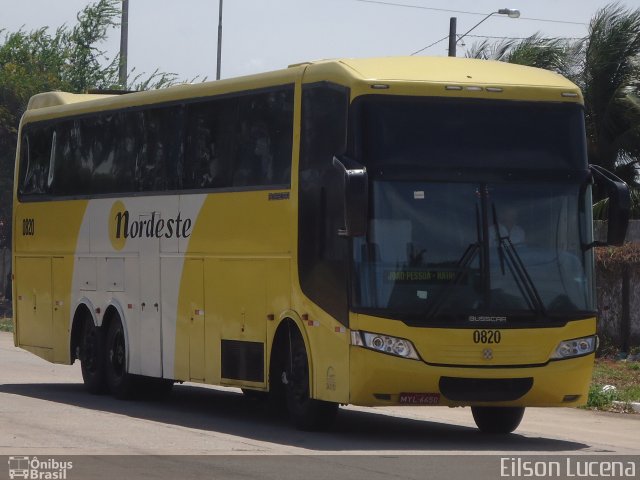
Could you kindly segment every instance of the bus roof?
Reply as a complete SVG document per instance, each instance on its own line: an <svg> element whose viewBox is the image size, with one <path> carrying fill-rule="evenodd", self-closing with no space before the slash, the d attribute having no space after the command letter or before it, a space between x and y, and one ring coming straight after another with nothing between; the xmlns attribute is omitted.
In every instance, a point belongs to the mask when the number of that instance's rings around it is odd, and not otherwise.
<svg viewBox="0 0 640 480"><path fill-rule="evenodd" d="M369 58L365 59L345 59L322 61L310 63L319 66L324 63L340 63L352 71L352 75L366 81L396 81L444 83L521 85L545 87L575 88L575 85L561 75L547 70L497 61L450 57L427 57L411 56L404 57Z"/></svg>
<svg viewBox="0 0 640 480"><path fill-rule="evenodd" d="M396 82L438 84L481 85L501 85L567 89L581 96L577 87L561 75L545 70L502 62L463 58L414 56L410 57L390 57L359 59L331 59L295 64L286 69L242 77L189 85L179 85L159 90L133 93L124 95L94 94L75 94L58 91L38 94L32 97L28 104L27 113L51 107L61 107L67 112L82 110L105 109L157 103L195 97L222 94L245 89L259 88L286 83L292 83L306 69L305 78L323 79L337 76L348 82Z"/></svg>

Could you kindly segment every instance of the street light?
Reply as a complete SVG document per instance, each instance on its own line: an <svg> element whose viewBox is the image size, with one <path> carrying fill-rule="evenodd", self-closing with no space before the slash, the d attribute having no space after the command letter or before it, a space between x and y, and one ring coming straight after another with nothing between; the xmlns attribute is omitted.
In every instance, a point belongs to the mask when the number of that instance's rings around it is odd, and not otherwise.
<svg viewBox="0 0 640 480"><path fill-rule="evenodd" d="M456 25L457 21L455 17L451 17L450 22L449 45L449 57L456 57L456 47L457 43L486 20L495 14L506 15L511 18L520 18L520 11L516 9L503 8L489 14L462 35L456 38Z"/></svg>

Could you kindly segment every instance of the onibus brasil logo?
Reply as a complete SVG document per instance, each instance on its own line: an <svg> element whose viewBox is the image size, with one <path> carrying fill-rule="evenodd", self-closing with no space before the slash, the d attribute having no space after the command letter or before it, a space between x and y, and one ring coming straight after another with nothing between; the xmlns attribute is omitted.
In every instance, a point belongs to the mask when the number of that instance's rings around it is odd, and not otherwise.
<svg viewBox="0 0 640 480"><path fill-rule="evenodd" d="M16 478L40 480L63 480L67 479L67 472L73 468L73 462L69 461L61 461L50 458L43 460L38 459L38 457L18 456L10 456L8 462L9 476L12 480Z"/></svg>

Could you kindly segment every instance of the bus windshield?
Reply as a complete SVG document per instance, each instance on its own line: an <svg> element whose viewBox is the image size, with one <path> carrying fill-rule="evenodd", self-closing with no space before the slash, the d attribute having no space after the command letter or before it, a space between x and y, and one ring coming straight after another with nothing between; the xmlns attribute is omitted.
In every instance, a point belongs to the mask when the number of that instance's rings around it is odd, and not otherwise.
<svg viewBox="0 0 640 480"><path fill-rule="evenodd" d="M425 103L421 116L415 104L386 102L363 108L374 116L363 115L362 161L370 173L370 227L367 236L354 239L353 249L354 271L353 303L356 310L417 323L487 322L498 323L551 321L593 315L594 308L592 253L583 247L593 240L588 220L591 194L583 173L586 168L584 152L567 144L582 130L579 109L565 109L558 115L548 106L533 111L533 132L552 127L564 130L531 140L508 122L520 117L518 128L525 128L522 111L516 116L514 106L495 113L484 105L472 105L468 116L460 104L450 112L436 104L436 113L444 124L456 115L463 131L474 123L487 136L489 128L506 128L509 147L506 155L500 138L471 134L478 141L478 149L471 154L473 142L463 134L461 141L447 143L441 136L424 133L433 125L431 104ZM394 157L391 146L383 143L399 135L402 139L395 150L405 152ZM566 125L553 124L559 115L565 117ZM490 117L479 123L479 110ZM542 125L545 108L551 119ZM542 168L547 172L544 177L537 176ZM407 109L407 116L395 115ZM573 177L562 172L575 172ZM439 155L446 150L446 159Z"/></svg>
<svg viewBox="0 0 640 480"><path fill-rule="evenodd" d="M583 202L578 202L580 185L439 183L374 181L372 186L373 216L367 237L355 241L354 250L357 308L394 311L396 316L428 320L445 316L452 319L504 322L543 316L565 316L594 311L594 301L590 282L592 265L591 254L583 252L586 233L580 218L584 216Z"/></svg>

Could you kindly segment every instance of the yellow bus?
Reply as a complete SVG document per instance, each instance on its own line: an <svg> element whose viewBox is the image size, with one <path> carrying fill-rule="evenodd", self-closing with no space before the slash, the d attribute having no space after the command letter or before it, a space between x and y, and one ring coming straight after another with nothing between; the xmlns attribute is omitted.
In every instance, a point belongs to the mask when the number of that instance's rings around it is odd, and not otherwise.
<svg viewBox="0 0 640 480"><path fill-rule="evenodd" d="M285 406L297 428L314 429L329 425L340 404L470 406L478 427L485 432L512 432L519 424L526 406L576 406L586 401L596 343L591 187L596 179L609 194L609 244L623 241L628 213L628 189L615 176L587 164L582 98L578 87L554 73L510 64L467 59L411 57L320 61L295 65L283 70L235 79L120 95L45 93L33 96L21 121L15 174L13 258L14 344L56 364L80 361L87 390L127 398L141 387L167 391L176 380L237 387Z"/></svg>

